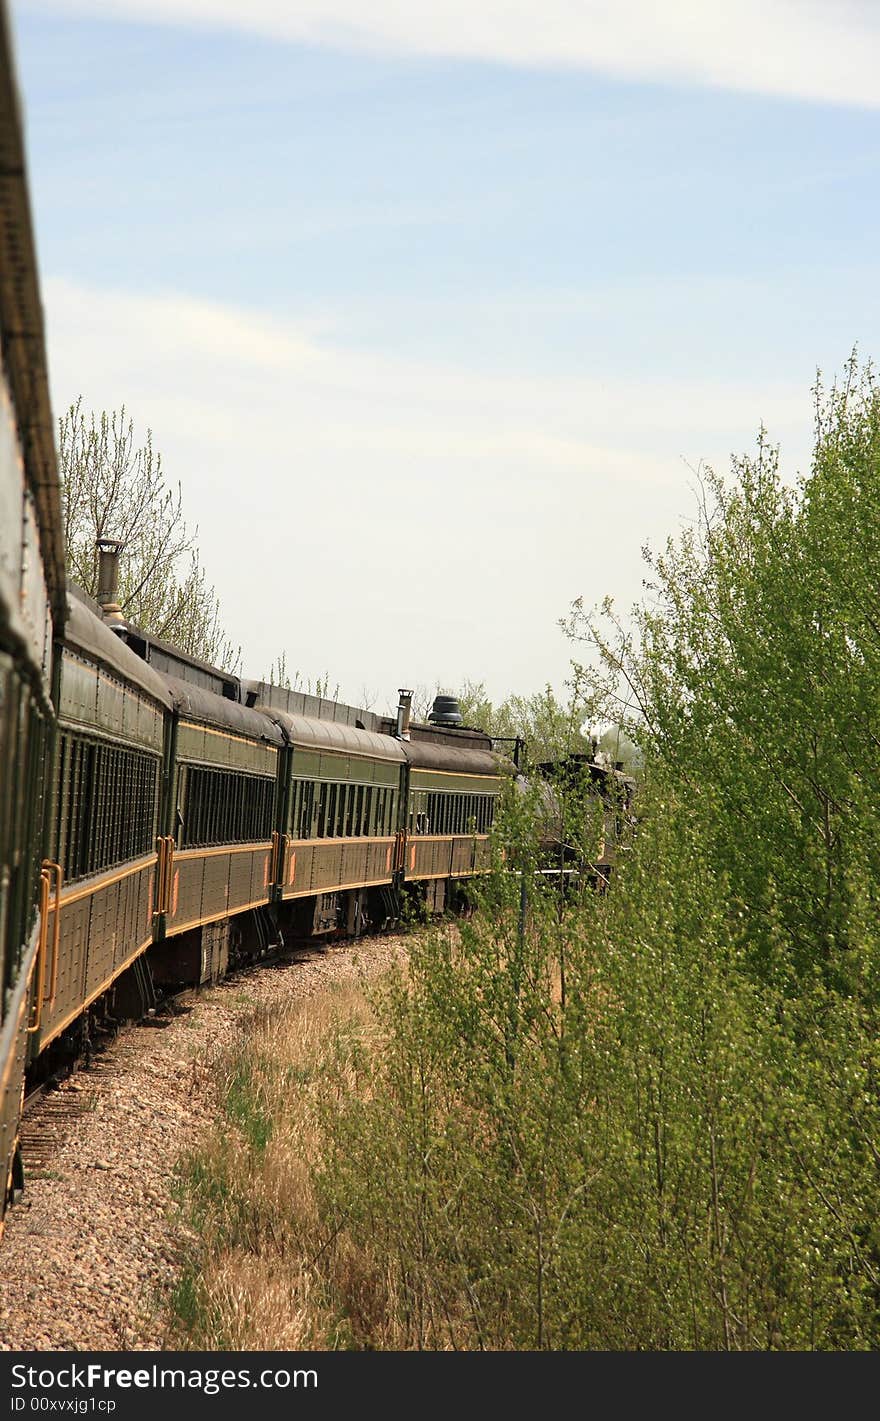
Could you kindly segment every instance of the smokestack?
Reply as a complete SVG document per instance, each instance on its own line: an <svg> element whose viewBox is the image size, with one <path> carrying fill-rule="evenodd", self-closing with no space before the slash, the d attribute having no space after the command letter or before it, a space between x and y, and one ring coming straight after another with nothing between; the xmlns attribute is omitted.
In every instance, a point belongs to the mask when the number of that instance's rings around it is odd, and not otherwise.
<svg viewBox="0 0 880 1421"><path fill-rule="evenodd" d="M97 600L101 607L104 619L113 629L123 630L127 627L118 601L119 569L119 554L123 546L121 541L109 538L101 538L96 541L99 557L98 589Z"/></svg>
<svg viewBox="0 0 880 1421"><path fill-rule="evenodd" d="M409 729L411 716L412 691L407 689L399 689L399 703L397 711L397 721L395 734L398 739L409 741L410 737Z"/></svg>

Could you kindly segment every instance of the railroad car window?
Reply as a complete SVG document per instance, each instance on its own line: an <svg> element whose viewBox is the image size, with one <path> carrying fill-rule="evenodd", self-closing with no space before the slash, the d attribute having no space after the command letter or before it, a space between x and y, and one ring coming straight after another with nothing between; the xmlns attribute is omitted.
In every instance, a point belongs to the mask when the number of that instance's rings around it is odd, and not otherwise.
<svg viewBox="0 0 880 1421"><path fill-rule="evenodd" d="M313 782L303 782L301 786L302 792L301 801L299 837L303 839L310 839L313 835L314 804L315 786Z"/></svg>
<svg viewBox="0 0 880 1421"><path fill-rule="evenodd" d="M64 733L59 754L59 791L56 808L55 849L67 882L109 868L152 851L157 825L159 765L157 759L141 752L91 742Z"/></svg>
<svg viewBox="0 0 880 1421"><path fill-rule="evenodd" d="M181 846L194 847L213 843L245 842L268 839L271 832L275 787L275 779L198 766L189 766L185 792L184 827L181 833Z"/></svg>

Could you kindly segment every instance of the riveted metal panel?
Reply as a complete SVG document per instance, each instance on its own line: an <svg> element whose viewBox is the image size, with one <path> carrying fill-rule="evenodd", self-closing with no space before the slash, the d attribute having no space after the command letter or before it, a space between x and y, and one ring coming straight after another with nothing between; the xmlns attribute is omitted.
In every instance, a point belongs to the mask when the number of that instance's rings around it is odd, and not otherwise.
<svg viewBox="0 0 880 1421"><path fill-rule="evenodd" d="M62 901L57 982L55 998L44 1006L39 1041L40 1047L76 1018L84 1002L105 991L129 962L148 946L151 935L153 860L145 859L133 870L121 869L96 877L93 883L80 882ZM51 945L54 925L54 906L50 909L47 937Z"/></svg>
<svg viewBox="0 0 880 1421"><path fill-rule="evenodd" d="M22 542L22 561L21 612L28 649L33 665L40 669L45 679L49 677L51 645L51 636L47 636L47 630L51 625L49 618L49 598L40 551L40 531L37 519L35 498L28 490L24 498L21 530Z"/></svg>
<svg viewBox="0 0 880 1421"><path fill-rule="evenodd" d="M413 768L410 773L410 790L424 789L441 792L456 792L468 794L499 794L501 786L501 778L482 775L475 775Z"/></svg>
<svg viewBox="0 0 880 1421"><path fill-rule="evenodd" d="M277 771L278 746L252 740L221 730L188 721L181 721L178 730L177 757L179 762L208 765L273 778Z"/></svg>
<svg viewBox="0 0 880 1421"><path fill-rule="evenodd" d="M63 651L59 708L59 720L62 725L100 733L158 753L162 751L164 730L163 708L134 688L124 684L103 668L86 661L77 653L65 647Z"/></svg>

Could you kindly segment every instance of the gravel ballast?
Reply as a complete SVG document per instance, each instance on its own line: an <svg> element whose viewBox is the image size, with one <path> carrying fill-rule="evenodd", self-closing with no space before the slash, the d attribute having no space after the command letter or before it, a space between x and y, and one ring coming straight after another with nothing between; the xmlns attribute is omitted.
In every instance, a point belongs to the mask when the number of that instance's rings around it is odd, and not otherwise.
<svg viewBox="0 0 880 1421"><path fill-rule="evenodd" d="M290 1005L325 992L340 983L378 975L405 953L405 939L383 936L302 955L300 960L254 969L187 999L187 1008L163 1029L126 1026L101 1058L98 1071L81 1070L59 1088L27 1128L58 1130L57 1114L72 1115L59 1149L41 1163L42 1176L29 1179L23 1200L10 1212L0 1250L0 1350L155 1350L165 1345L164 1302L174 1283L186 1233L171 1195L172 1173L176 1160L218 1120L215 1064L244 1020L257 1008Z"/></svg>

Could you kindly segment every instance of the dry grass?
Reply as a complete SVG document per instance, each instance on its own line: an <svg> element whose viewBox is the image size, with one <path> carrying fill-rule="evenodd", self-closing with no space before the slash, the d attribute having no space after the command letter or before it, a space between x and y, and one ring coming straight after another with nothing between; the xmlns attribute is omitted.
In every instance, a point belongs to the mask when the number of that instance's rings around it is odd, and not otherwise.
<svg viewBox="0 0 880 1421"><path fill-rule="evenodd" d="M320 1219L312 1180L324 1145L318 1104L326 1091L324 1068L332 1051L338 1088L370 1088L357 1069L358 1050L375 1043L376 1024L366 993L360 987L346 986L282 1012L260 1012L244 1024L223 1068L226 1109L222 1127L209 1143L183 1160L178 1171L180 1203L197 1237L174 1295L165 1345L176 1348L247 1350L286 1350L395 1345L389 1282L375 1263L345 1237L329 1236Z"/></svg>

